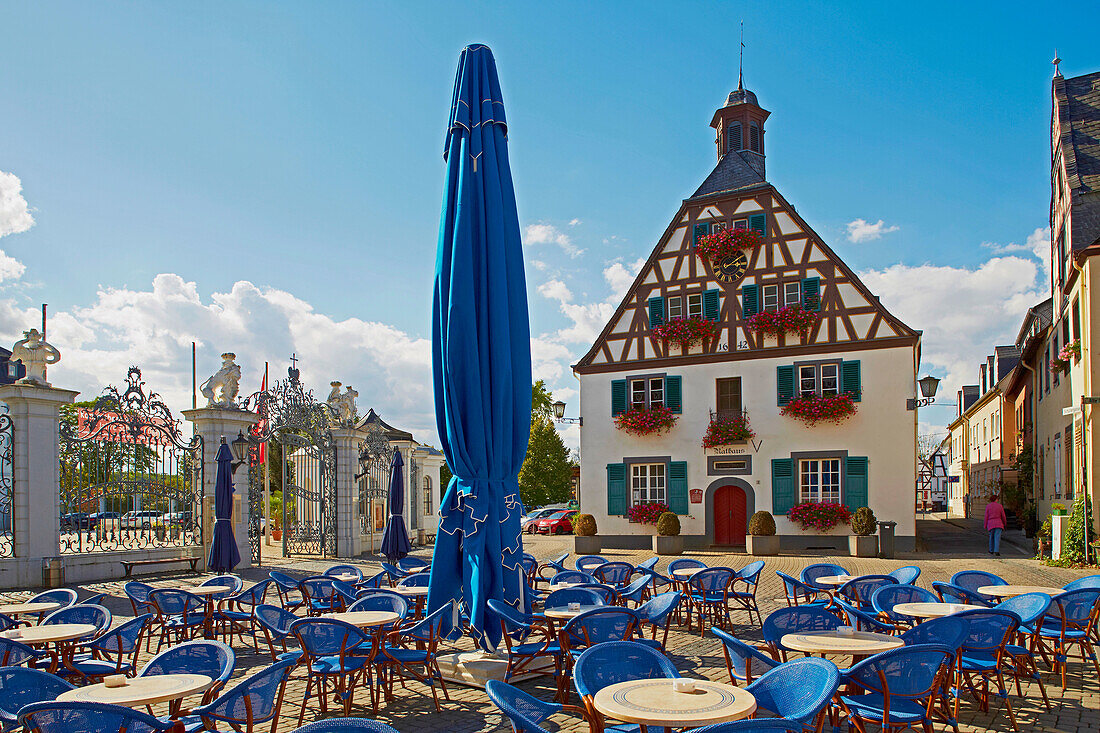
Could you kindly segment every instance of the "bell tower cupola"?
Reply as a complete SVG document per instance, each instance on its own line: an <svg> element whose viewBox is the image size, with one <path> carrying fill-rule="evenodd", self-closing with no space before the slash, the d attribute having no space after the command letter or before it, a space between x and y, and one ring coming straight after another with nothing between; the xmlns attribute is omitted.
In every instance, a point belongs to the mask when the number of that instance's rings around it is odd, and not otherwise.
<svg viewBox="0 0 1100 733"><path fill-rule="evenodd" d="M764 179L765 175L765 147L764 124L770 113L759 106L756 95L744 87L739 73L738 88L729 94L724 106L716 111L710 124L716 131L717 157L719 161L727 154L737 154Z"/></svg>

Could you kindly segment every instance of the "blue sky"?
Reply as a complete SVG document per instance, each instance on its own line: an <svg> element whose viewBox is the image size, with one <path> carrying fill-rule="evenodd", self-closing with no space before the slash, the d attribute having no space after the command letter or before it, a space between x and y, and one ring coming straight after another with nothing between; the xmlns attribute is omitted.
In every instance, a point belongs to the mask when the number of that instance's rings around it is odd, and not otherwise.
<svg viewBox="0 0 1100 733"><path fill-rule="evenodd" d="M927 369L946 377L949 390L976 374L977 360L996 342L1014 338L1020 315L1047 287L1040 251L1047 221L1050 58L1058 48L1066 76L1097 69L1094 38L1100 7L1081 2L1073 20L1021 3L979 4L789 3L546 3L306 2L81 3L5 3L0 18L0 171L9 174L7 216L25 200L33 225L0 225L0 334L9 341L32 321L35 304L48 301L57 318L53 340L70 357L51 373L61 385L92 391L123 377L126 363L142 364L151 383L184 408L190 393L189 341L200 341L200 371L212 372L221 349L236 349L250 383L265 359L283 363L291 350L305 355L304 374L319 391L334 377L354 383L362 406L377 405L387 418L433 438L425 344L430 337L430 289L443 177L442 145L457 55L465 43L486 42L497 56L510 125L510 153L526 240L537 371L575 405L575 383L568 371L670 219L715 163L709 117L736 83L738 24L746 23L745 81L768 110L768 177L822 235L910 325L924 330ZM944 409L922 413L922 422L943 423Z"/></svg>

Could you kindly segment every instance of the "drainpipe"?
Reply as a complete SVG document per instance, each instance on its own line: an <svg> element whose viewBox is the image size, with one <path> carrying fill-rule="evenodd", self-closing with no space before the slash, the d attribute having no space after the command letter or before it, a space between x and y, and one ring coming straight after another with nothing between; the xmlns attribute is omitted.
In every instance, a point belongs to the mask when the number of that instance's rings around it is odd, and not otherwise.
<svg viewBox="0 0 1100 733"><path fill-rule="evenodd" d="M1091 412L1083 397L1091 395L1090 386L1091 377L1090 370L1090 359L1086 359L1081 405L1082 433L1080 442L1082 475L1082 490L1084 494L1084 514L1088 520L1086 524L1084 556L1085 562L1089 563L1089 534L1088 527L1092 526L1094 535L1096 530L1095 513L1095 501L1090 508L1091 488L1088 483L1086 466L1087 452L1086 448ZM1071 254L1071 264L1078 274L1081 293L1081 311L1082 315L1090 314L1087 281L1084 270ZM1082 356L1087 356L1086 337L1088 330L1082 322L1080 335Z"/></svg>

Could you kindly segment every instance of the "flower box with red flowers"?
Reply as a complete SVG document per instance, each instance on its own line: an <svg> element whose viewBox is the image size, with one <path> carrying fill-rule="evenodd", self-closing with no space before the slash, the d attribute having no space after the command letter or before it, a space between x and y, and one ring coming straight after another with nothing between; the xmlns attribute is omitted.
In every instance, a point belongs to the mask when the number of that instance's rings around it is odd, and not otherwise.
<svg viewBox="0 0 1100 733"><path fill-rule="evenodd" d="M780 308L775 311L761 311L751 316L747 320L748 327L759 332L777 336L781 333L799 333L806 336L817 323L820 318L816 312L804 310L801 305L793 305Z"/></svg>
<svg viewBox="0 0 1100 733"><path fill-rule="evenodd" d="M824 422L839 423L855 414L856 408L851 395L844 393L836 396L826 396L810 395L793 399L782 409L782 414L801 420L810 425Z"/></svg>
<svg viewBox="0 0 1100 733"><path fill-rule="evenodd" d="M716 325L713 321L691 317L689 318L673 318L655 326L651 329L651 333L654 337L667 341L675 341L685 348L689 348L703 339L713 338L716 333Z"/></svg>
<svg viewBox="0 0 1100 733"><path fill-rule="evenodd" d="M734 417L713 416L703 438L702 444L703 448L712 448L716 446L748 441L754 438L755 434L749 425L747 416L741 414Z"/></svg>
<svg viewBox="0 0 1100 733"><path fill-rule="evenodd" d="M635 523L656 525L660 515L670 510L668 504L661 502L647 502L631 505L628 509L628 517L629 521Z"/></svg>
<svg viewBox="0 0 1100 733"><path fill-rule="evenodd" d="M848 524L851 520L851 513L845 505L828 502L803 502L792 507L787 514L789 520L800 525L803 530L811 530L821 532L827 532L842 524Z"/></svg>
<svg viewBox="0 0 1100 733"><path fill-rule="evenodd" d="M744 250L750 250L762 245L763 239L755 229L736 229L728 227L705 235L700 236L695 245L695 251L702 258L712 263L719 262Z"/></svg>
<svg viewBox="0 0 1100 733"><path fill-rule="evenodd" d="M636 407L621 413L615 417L616 428L635 435L650 435L670 430L675 424L678 418L669 408L663 405L655 405L650 407Z"/></svg>

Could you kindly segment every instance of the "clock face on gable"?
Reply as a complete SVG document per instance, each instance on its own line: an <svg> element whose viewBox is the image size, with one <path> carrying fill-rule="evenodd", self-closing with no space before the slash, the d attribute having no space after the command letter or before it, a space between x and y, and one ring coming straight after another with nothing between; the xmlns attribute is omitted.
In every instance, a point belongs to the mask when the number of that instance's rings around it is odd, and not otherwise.
<svg viewBox="0 0 1100 733"><path fill-rule="evenodd" d="M717 280L723 283L730 284L736 282L742 278L745 272L748 262L747 257L745 252L741 251L734 255L724 258L714 266L714 275Z"/></svg>

